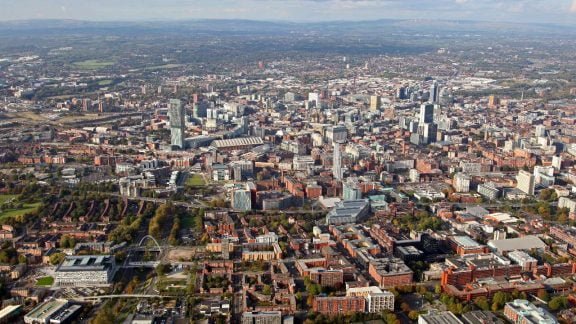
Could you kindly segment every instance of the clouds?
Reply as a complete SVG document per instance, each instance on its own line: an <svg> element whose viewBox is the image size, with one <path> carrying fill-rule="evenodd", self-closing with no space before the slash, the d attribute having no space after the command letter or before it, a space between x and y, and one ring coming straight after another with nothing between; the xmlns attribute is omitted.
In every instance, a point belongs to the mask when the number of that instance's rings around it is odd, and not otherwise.
<svg viewBox="0 0 576 324"><path fill-rule="evenodd" d="M0 0L0 20L44 18L97 20L162 20L207 18L304 21L351 20L368 20L393 18L406 19L484 20L489 21L524 22L546 22L575 24L576 0L396 0L119 0Z"/></svg>

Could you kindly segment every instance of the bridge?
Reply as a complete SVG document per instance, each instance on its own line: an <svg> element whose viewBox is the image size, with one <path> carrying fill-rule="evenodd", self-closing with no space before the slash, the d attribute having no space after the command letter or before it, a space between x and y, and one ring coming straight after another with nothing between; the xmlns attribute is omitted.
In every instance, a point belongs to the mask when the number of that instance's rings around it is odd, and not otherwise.
<svg viewBox="0 0 576 324"><path fill-rule="evenodd" d="M74 298L74 300L79 301L100 301L103 299L125 298L158 298L171 297L169 296L154 295L142 294L117 294L115 295L106 295L90 296L78 297Z"/></svg>
<svg viewBox="0 0 576 324"><path fill-rule="evenodd" d="M155 238L149 235L145 235L135 247L129 248L129 252L124 263L121 267L124 268L140 268L144 267L149 268L153 268L157 267L160 263L160 261L130 261L131 256L133 252L138 251L150 251L159 252L159 256L158 259L162 259L161 258L163 251L161 246ZM155 244L152 247L144 245L145 243L151 241Z"/></svg>
<svg viewBox="0 0 576 324"><path fill-rule="evenodd" d="M129 262L121 267L125 268L156 268L160 263L160 261L136 261L132 262Z"/></svg>

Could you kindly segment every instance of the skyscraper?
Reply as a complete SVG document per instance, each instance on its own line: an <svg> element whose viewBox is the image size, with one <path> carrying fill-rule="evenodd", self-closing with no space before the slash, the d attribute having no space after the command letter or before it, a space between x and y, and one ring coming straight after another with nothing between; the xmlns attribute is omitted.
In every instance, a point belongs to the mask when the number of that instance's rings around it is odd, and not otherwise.
<svg viewBox="0 0 576 324"><path fill-rule="evenodd" d="M381 104L381 97L376 95L374 95L370 97L370 107L369 107L371 111L376 111L380 108Z"/></svg>
<svg viewBox="0 0 576 324"><path fill-rule="evenodd" d="M435 80L430 88L430 93L429 102L433 104L436 103L438 103L439 100L440 88L437 81L436 82Z"/></svg>
<svg viewBox="0 0 576 324"><path fill-rule="evenodd" d="M336 143L333 144L334 149L333 162L333 175L336 180L342 180L343 176L342 172L341 161L340 144Z"/></svg>
<svg viewBox="0 0 576 324"><path fill-rule="evenodd" d="M432 123L434 120L434 107L436 107L432 104L422 104L420 108L419 124Z"/></svg>
<svg viewBox="0 0 576 324"><path fill-rule="evenodd" d="M185 147L184 141L185 133L185 112L184 107L179 99L171 99L169 107L170 127L171 131L171 146L180 149L184 149Z"/></svg>
<svg viewBox="0 0 576 324"><path fill-rule="evenodd" d="M535 178L534 175L526 171L522 170L520 170L516 178L517 182L517 188L525 193L530 195L534 195L535 182Z"/></svg>

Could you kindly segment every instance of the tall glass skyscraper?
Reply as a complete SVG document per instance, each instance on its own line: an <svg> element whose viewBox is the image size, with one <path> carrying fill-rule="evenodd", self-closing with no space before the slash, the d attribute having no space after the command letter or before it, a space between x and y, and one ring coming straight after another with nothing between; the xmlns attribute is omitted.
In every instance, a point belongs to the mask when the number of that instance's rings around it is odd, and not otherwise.
<svg viewBox="0 0 576 324"><path fill-rule="evenodd" d="M180 149L185 149L185 110L180 99L170 99L169 110L170 126L171 134L171 146Z"/></svg>
<svg viewBox="0 0 576 324"><path fill-rule="evenodd" d="M338 143L334 143L333 145L334 149L333 162L333 175L336 180L342 180L343 177L341 163L341 159L340 144Z"/></svg>

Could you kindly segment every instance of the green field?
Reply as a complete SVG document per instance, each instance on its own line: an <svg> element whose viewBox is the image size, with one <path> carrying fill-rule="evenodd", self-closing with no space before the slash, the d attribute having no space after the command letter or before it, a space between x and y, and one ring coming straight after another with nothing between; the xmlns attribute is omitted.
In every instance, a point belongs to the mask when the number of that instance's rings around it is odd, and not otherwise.
<svg viewBox="0 0 576 324"><path fill-rule="evenodd" d="M105 86L109 85L113 83L113 80L102 80L98 82L98 85L101 86Z"/></svg>
<svg viewBox="0 0 576 324"><path fill-rule="evenodd" d="M114 62L112 61L91 60L90 60L85 60L87 61L82 61L73 63L73 65L81 69L90 70L95 70L107 67L114 64Z"/></svg>
<svg viewBox="0 0 576 324"><path fill-rule="evenodd" d="M17 195L0 195L0 206L6 202L10 201L10 200L15 198L19 196Z"/></svg>
<svg viewBox="0 0 576 324"><path fill-rule="evenodd" d="M188 178L186 182L186 185L195 187L204 186L205 184L204 180L202 176L198 174L191 174Z"/></svg>
<svg viewBox="0 0 576 324"><path fill-rule="evenodd" d="M9 218L17 217L21 215L35 211L41 204L42 203L34 203L32 204L24 204L22 208L18 209L10 209L2 210L0 213L0 224L4 221Z"/></svg>
<svg viewBox="0 0 576 324"><path fill-rule="evenodd" d="M54 278L50 276L46 276L48 277L42 277L38 279L37 280L36 285L39 286L52 286L54 282Z"/></svg>

